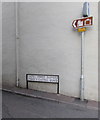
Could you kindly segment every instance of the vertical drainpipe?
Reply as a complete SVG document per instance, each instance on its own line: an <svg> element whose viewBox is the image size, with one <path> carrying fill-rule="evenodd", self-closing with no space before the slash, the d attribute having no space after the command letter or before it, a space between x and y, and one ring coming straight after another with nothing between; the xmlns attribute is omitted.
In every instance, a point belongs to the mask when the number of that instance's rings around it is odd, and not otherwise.
<svg viewBox="0 0 100 120"><path fill-rule="evenodd" d="M19 48L18 50L19 47L19 43L18 45L19 41L19 31L18 24L19 26L18 21L19 23L18 18L18 9L19 11L18 6L18 2L16 0L15 4L15 8L16 14L15 12L16 16L16 86L19 87L19 73L18 75L19 69Z"/></svg>

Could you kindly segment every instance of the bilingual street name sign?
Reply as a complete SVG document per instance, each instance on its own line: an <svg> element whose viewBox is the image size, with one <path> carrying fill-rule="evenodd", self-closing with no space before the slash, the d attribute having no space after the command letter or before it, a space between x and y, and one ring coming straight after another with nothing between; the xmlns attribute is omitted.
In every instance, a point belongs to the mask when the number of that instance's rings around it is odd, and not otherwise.
<svg viewBox="0 0 100 120"><path fill-rule="evenodd" d="M93 17L87 17L79 19L73 21L72 24L72 26L76 29L86 27L88 27L93 25Z"/></svg>

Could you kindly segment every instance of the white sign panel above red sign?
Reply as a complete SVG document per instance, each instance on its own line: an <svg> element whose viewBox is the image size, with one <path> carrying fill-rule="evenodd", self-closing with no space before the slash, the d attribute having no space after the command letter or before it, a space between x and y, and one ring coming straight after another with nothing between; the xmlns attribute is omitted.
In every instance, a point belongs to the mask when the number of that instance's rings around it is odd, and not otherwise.
<svg viewBox="0 0 100 120"><path fill-rule="evenodd" d="M80 28L92 26L93 22L93 17L87 17L79 19L73 21L72 24L73 27L77 29Z"/></svg>

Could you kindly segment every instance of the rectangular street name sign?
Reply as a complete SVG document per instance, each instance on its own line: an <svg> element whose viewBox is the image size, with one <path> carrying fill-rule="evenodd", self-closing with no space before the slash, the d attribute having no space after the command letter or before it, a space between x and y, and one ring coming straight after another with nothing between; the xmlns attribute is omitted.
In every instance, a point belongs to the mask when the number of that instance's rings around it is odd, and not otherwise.
<svg viewBox="0 0 100 120"><path fill-rule="evenodd" d="M39 82L49 82L50 84L50 82L54 83L58 83L58 78L59 80L58 75L38 75L32 74L28 74L27 77L28 82L29 81L33 81L36 82L34 81Z"/></svg>
<svg viewBox="0 0 100 120"><path fill-rule="evenodd" d="M93 25L93 17L87 17L83 18L75 20L72 22L72 26L77 29L79 28L88 27Z"/></svg>
<svg viewBox="0 0 100 120"><path fill-rule="evenodd" d="M39 74L26 74L26 87L28 90L28 82L35 82L44 83L48 83L57 84L57 94L59 94L59 75L53 75Z"/></svg>

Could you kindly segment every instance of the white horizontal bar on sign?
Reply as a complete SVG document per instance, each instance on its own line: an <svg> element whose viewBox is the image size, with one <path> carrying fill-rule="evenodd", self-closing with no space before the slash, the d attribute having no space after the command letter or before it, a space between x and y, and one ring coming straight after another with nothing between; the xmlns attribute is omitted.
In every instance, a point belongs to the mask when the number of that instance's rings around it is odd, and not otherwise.
<svg viewBox="0 0 100 120"><path fill-rule="evenodd" d="M28 74L27 76L27 80L30 81L36 82L34 81L39 82L45 82L58 83L58 76L54 75L34 75Z"/></svg>

